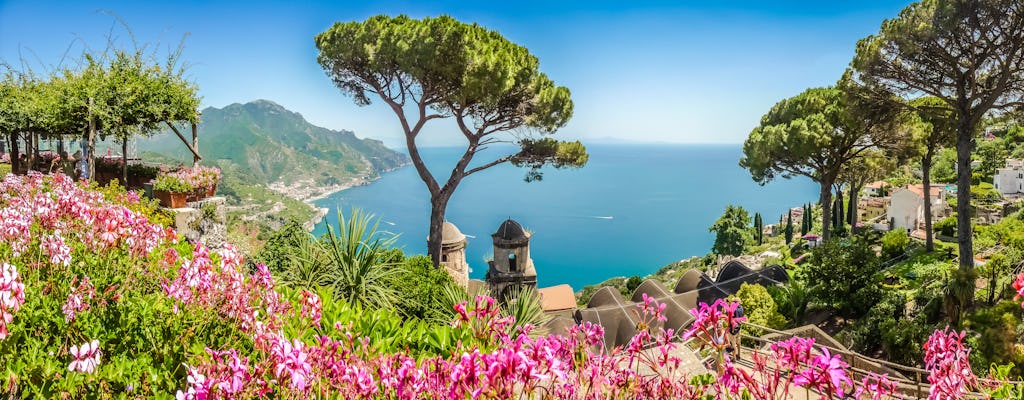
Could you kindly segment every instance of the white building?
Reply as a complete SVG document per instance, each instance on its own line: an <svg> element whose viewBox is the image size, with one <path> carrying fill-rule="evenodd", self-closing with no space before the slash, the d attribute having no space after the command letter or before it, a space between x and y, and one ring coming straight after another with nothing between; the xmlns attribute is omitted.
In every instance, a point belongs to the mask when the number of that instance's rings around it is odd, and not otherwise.
<svg viewBox="0 0 1024 400"><path fill-rule="evenodd" d="M866 196L877 197L882 196L883 190L889 186L888 182L884 181L875 181L865 185L863 191Z"/></svg>
<svg viewBox="0 0 1024 400"><path fill-rule="evenodd" d="M892 194L886 218L892 225L892 229L905 229L913 231L924 225L924 194L923 185L912 185L895 190ZM945 192L941 187L930 186L930 200L932 208L933 222L936 217L943 215L946 209Z"/></svg>
<svg viewBox="0 0 1024 400"><path fill-rule="evenodd" d="M993 184L995 189L999 191L1004 196L1013 194L1024 193L1024 160L1012 159L1006 159L1006 167L997 169L994 178Z"/></svg>

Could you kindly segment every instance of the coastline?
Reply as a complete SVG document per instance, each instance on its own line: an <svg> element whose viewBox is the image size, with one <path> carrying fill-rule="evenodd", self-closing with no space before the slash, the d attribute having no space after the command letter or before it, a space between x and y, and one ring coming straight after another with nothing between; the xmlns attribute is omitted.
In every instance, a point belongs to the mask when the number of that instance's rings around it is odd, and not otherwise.
<svg viewBox="0 0 1024 400"><path fill-rule="evenodd" d="M303 202L317 213L303 225L307 230L312 231L314 227L322 221L331 210L325 207L317 207L314 203L351 188L368 185L381 178L383 174L397 170L410 164L404 164L400 166L380 171L374 176L369 175L350 178L347 182L333 185L323 186L316 185L312 178L288 184L277 182L267 185L269 189L282 195Z"/></svg>

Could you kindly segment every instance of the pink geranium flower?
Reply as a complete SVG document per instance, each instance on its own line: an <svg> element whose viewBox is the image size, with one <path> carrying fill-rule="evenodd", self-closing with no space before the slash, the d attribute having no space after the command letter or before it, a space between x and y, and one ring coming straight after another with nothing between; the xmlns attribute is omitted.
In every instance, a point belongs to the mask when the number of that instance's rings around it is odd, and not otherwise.
<svg viewBox="0 0 1024 400"><path fill-rule="evenodd" d="M314 293L304 289L301 293L301 314L302 316L310 319L313 325L319 326L321 321L322 305L320 298Z"/></svg>
<svg viewBox="0 0 1024 400"><path fill-rule="evenodd" d="M304 391L307 387L311 370L311 366L308 360L308 356L304 350L304 344L296 338L291 341L283 338L279 338L272 348L272 353L275 363L275 374L279 379L283 379L287 378L291 387L297 390Z"/></svg>
<svg viewBox="0 0 1024 400"><path fill-rule="evenodd" d="M3 271L0 271L0 340L5 339L9 333L7 325L13 322L13 313L18 311L25 302L24 286L21 280L16 267L5 262L0 267Z"/></svg>
<svg viewBox="0 0 1024 400"><path fill-rule="evenodd" d="M88 276L84 276L80 283L74 288L68 296L62 310L65 316L66 322L71 323L74 319L78 312L89 309L89 302L95 294L95 290L93 286L90 282ZM73 280L72 285L76 284Z"/></svg>
<svg viewBox="0 0 1024 400"><path fill-rule="evenodd" d="M77 371L89 374L93 373L98 367L101 361L101 353L98 340L93 340L78 346L71 346L70 352L73 358L72 362L68 365L68 370L73 372Z"/></svg>

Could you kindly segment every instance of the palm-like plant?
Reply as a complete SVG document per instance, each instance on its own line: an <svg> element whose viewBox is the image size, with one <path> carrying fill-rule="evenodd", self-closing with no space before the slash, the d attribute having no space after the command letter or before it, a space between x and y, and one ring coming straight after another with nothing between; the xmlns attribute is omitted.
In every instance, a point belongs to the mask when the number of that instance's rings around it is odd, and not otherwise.
<svg viewBox="0 0 1024 400"><path fill-rule="evenodd" d="M472 303L476 295L486 295L488 291L484 288L478 293L469 293L466 289L454 284L450 284L442 286L441 294L438 298L439 306L441 311L433 322L441 324L446 324L451 323L456 316L454 308L455 305L463 302Z"/></svg>
<svg viewBox="0 0 1024 400"><path fill-rule="evenodd" d="M505 301L502 305L502 314L513 316L515 320L512 327L515 328L529 324L538 328L546 322L548 318L544 313L537 290L530 288L516 288L511 290Z"/></svg>
<svg viewBox="0 0 1024 400"><path fill-rule="evenodd" d="M510 327L512 334L519 327L529 324L536 328L531 335L544 333L540 328L548 319L541 306L538 292L532 288L515 288L510 291L506 298L505 302L501 304L501 316L513 316L515 320ZM447 285L442 290L442 296L440 296L441 307L447 312L443 314L443 319L434 322L449 323L455 316L454 305L464 302L472 304L477 295L491 296L490 290L483 288L472 294L455 285Z"/></svg>
<svg viewBox="0 0 1024 400"><path fill-rule="evenodd" d="M287 255L285 268L278 275L278 282L286 286L299 289L317 290L321 287L330 286L333 274L332 265L326 261L327 255L323 248L313 235L307 233L307 240L298 241L293 253Z"/></svg>
<svg viewBox="0 0 1024 400"><path fill-rule="evenodd" d="M397 300L397 294L389 283L392 277L402 271L399 266L385 260L387 252L395 242L396 236L384 236L378 233L379 220L374 220L373 215L365 214L354 208L348 220L339 212L338 232L329 224L327 237L318 243L319 251L323 252L325 262L329 272L326 284L333 289L335 298L345 300L351 304L358 305L368 308L391 308Z"/></svg>

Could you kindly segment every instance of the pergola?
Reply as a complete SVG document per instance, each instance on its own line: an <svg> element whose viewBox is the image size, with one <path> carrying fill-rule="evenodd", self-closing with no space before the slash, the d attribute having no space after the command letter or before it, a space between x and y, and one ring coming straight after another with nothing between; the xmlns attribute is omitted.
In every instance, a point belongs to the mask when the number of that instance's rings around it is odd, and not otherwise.
<svg viewBox="0 0 1024 400"><path fill-rule="evenodd" d="M61 138L72 137L80 138L85 142L88 159L87 177L95 180L95 143L98 137L115 137L121 140L124 160L121 179L127 180L127 144L131 137L139 135L146 136L166 126L172 130L193 155L194 166L202 159L198 149L199 100L196 86L184 78L181 70L173 71L174 59L170 59L166 66L156 63L139 52L116 51L102 54L101 60L86 54L83 67L74 70L66 69L41 80L30 73L16 74L8 70L0 84L0 133L9 134L12 166L15 171L21 171L17 148L18 136L23 134L31 162L39 150L39 137ZM191 142L176 125L183 122L191 125Z"/></svg>

